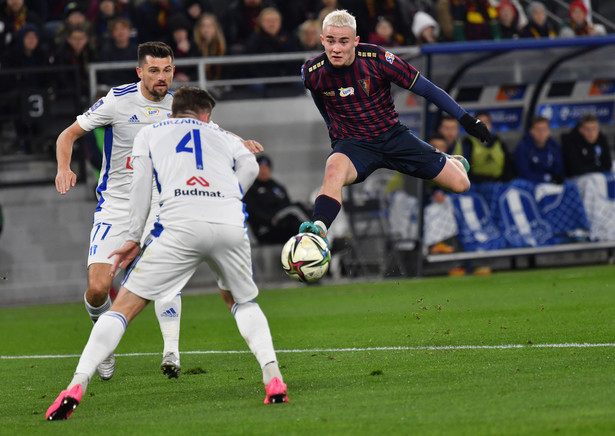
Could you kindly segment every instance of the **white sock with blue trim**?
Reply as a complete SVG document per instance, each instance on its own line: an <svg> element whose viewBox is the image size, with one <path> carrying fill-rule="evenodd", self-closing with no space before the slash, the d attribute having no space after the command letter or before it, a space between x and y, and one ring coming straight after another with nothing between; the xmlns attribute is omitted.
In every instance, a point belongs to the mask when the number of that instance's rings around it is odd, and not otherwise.
<svg viewBox="0 0 615 436"><path fill-rule="evenodd" d="M178 293L172 300L165 302L155 301L155 312L159 322L164 344L163 357L167 352L172 352L179 356L179 347L180 325L182 305L181 298L181 293Z"/></svg>
<svg viewBox="0 0 615 436"><path fill-rule="evenodd" d="M104 304L98 307L95 307L89 304L87 300L85 293L84 295L84 301L86 309L89 314L91 319L95 323L102 314L108 311L112 304L111 300L108 295Z"/></svg>
<svg viewBox="0 0 615 436"><path fill-rule="evenodd" d="M118 345L127 327L127 322L125 318L120 312L108 311L101 315L93 327L88 341L83 351L76 369L73 380L69 386L69 388L76 384L81 384L85 390L88 380L90 380L99 364L111 354L112 354ZM82 383L87 378L86 385Z"/></svg>
<svg viewBox="0 0 615 436"><path fill-rule="evenodd" d="M253 301L240 304L234 304L232 308L232 312L234 316L239 330L263 370L263 381L266 385L274 377L278 377L282 381L282 376L279 371L275 352L270 331L267 320L259 305Z"/></svg>

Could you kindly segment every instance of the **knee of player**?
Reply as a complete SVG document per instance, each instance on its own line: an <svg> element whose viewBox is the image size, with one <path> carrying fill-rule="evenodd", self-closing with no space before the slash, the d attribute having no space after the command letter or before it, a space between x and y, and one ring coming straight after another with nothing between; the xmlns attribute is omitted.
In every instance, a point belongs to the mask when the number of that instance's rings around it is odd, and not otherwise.
<svg viewBox="0 0 615 436"><path fill-rule="evenodd" d="M104 280L90 279L88 283L88 293L92 298L97 299L106 298L109 293L110 289L109 283Z"/></svg>
<svg viewBox="0 0 615 436"><path fill-rule="evenodd" d="M466 177L461 177L451 187L451 191L458 194L466 192L470 189L471 185L470 180Z"/></svg>

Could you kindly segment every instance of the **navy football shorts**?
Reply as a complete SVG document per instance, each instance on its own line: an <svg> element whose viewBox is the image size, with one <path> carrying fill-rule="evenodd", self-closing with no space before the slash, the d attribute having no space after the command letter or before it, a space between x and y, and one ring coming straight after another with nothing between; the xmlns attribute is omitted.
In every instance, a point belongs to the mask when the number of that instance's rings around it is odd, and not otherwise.
<svg viewBox="0 0 615 436"><path fill-rule="evenodd" d="M332 141L333 153L343 153L351 160L357 170L358 176L354 183L359 183L365 180L371 173L380 168L386 168L419 178L430 180L436 177L442 170L446 162L446 156L432 146L418 138L403 124L399 123L383 135L367 140L351 139L338 139Z"/></svg>

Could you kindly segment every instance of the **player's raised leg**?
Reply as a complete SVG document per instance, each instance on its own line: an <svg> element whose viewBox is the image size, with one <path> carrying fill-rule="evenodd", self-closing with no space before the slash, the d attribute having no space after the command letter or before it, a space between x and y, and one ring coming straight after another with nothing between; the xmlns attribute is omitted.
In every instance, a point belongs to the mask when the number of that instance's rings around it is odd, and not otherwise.
<svg viewBox="0 0 615 436"><path fill-rule="evenodd" d="M353 183L357 177L357 172L349 157L342 153L333 153L327 160L322 186L316 199L312 216L312 221L302 223L299 229L299 233L313 233L323 238L328 243L326 236L328 229L335 219L341 208L343 186Z"/></svg>
<svg viewBox="0 0 615 436"><path fill-rule="evenodd" d="M443 188L456 193L462 193L467 191L471 186L463 161L455 156L447 158L444 166L438 175L432 180L437 184Z"/></svg>
<svg viewBox="0 0 615 436"><path fill-rule="evenodd" d="M96 369L107 356L112 355L123 335L129 322L146 306L147 301L122 287L116 301L109 310L100 316L92 329L89 339L83 351L73 377L66 390L63 390L46 412L46 419L54 421L68 419L74 410L79 404Z"/></svg>
<svg viewBox="0 0 615 436"><path fill-rule="evenodd" d="M160 366L163 374L169 378L178 378L181 370L179 347L180 325L182 307L181 296L181 292L169 301L155 301L155 312L159 322L164 343L163 356L162 362Z"/></svg>
<svg viewBox="0 0 615 436"><path fill-rule="evenodd" d="M84 303L90 317L95 325L100 317L109 310L112 304L109 294L113 278L109 273L111 265L106 263L92 263L88 268L88 287L84 296ZM98 374L102 380L107 380L111 379L114 373L115 365L115 360L113 354L110 354L101 362L98 368Z"/></svg>

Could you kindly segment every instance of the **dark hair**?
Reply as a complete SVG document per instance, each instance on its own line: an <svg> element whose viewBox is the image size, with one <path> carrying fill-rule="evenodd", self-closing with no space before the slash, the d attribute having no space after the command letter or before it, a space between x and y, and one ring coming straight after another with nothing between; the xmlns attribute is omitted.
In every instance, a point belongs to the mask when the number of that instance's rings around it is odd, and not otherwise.
<svg viewBox="0 0 615 436"><path fill-rule="evenodd" d="M491 120L491 117L489 112L484 110L483 110L476 112L476 113L474 117L477 118L480 116L484 116L488 119Z"/></svg>
<svg viewBox="0 0 615 436"><path fill-rule="evenodd" d="M429 143L433 140L445 140L445 138L441 133L437 132L434 132L428 137L427 142Z"/></svg>
<svg viewBox="0 0 615 436"><path fill-rule="evenodd" d="M138 61L139 65L144 65L146 56L150 56L154 58L164 58L171 57L171 60L174 61L174 55L173 51L171 47L165 43L160 41L152 41L139 44L138 49Z"/></svg>
<svg viewBox="0 0 615 436"><path fill-rule="evenodd" d="M216 102L212 95L208 91L192 86L183 86L173 93L172 113L174 117L191 112L197 114L210 113L215 106Z"/></svg>
<svg viewBox="0 0 615 436"><path fill-rule="evenodd" d="M593 122L597 122L599 121L596 115L591 113L587 113L587 114L582 115L579 120L578 125L581 126L585 124L586 123Z"/></svg>
<svg viewBox="0 0 615 436"><path fill-rule="evenodd" d="M538 123L545 122L548 124L550 124L550 123L549 119L543 116L538 115L533 117L531 123L530 127L532 127L536 124Z"/></svg>
<svg viewBox="0 0 615 436"><path fill-rule="evenodd" d="M440 125L445 121L453 121L457 122L457 120L456 118L452 116L447 114L443 114L440 120L439 126Z"/></svg>
<svg viewBox="0 0 615 436"><path fill-rule="evenodd" d="M109 21L108 26L109 31L112 32L118 25L122 25L127 27L130 29L132 26L131 20L127 18L122 16L119 16Z"/></svg>

